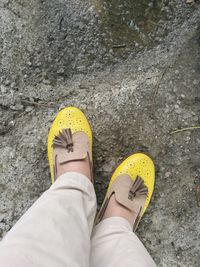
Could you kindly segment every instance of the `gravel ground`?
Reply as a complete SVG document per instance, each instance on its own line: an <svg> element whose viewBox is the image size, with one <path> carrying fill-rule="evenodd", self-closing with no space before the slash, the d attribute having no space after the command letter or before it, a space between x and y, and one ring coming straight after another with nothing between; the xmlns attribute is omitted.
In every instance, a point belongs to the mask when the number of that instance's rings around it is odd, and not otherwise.
<svg viewBox="0 0 200 267"><path fill-rule="evenodd" d="M90 1L68 0L1 0L0 5L0 167L0 234L2 238L19 218L50 185L50 181L46 145L48 129L59 108L70 105L74 105L82 109L90 120L94 135L94 156L97 198L99 204L102 202L111 173L122 158L136 151L142 151L151 155L156 164L156 181L155 190L151 204L139 227L138 234L152 255L159 267L173 266L200 267L200 261L200 214L196 199L196 187L200 182L200 129L195 129L173 133L174 129L200 125L200 5L198 1L189 7L182 1L154 1L147 5L145 1L130 1L110 1L110 6L101 0Z"/></svg>

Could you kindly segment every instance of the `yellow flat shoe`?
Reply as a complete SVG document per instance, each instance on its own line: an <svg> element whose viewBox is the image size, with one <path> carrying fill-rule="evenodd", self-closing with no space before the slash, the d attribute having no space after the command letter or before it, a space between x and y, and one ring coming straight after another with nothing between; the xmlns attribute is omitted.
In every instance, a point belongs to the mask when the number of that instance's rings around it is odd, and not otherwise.
<svg viewBox="0 0 200 267"><path fill-rule="evenodd" d="M48 155L52 184L57 179L58 167L63 164L67 164L68 162L88 159L91 175L92 178L92 132L88 120L80 109L73 107L67 107L59 111L50 129L48 136Z"/></svg>
<svg viewBox="0 0 200 267"><path fill-rule="evenodd" d="M121 204L121 205L138 214L135 224L133 227L133 231L135 231L142 217L148 206L153 192L154 186L155 174L155 170L153 161L146 155L142 153L137 153L132 155L126 159L117 167L112 176L109 184L105 199L98 214L96 219L96 223L99 223L102 219L105 212L107 206L112 195L114 194L117 202Z"/></svg>

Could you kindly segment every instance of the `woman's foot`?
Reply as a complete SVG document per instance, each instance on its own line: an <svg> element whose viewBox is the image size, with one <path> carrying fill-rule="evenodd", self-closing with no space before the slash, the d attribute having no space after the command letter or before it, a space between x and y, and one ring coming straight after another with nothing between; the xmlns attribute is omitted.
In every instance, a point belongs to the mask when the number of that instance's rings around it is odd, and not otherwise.
<svg viewBox="0 0 200 267"><path fill-rule="evenodd" d="M127 220L133 229L133 227L138 214L130 210L116 201L115 196L114 194L113 194L110 199L107 207L106 208L105 212L103 216L102 220L112 217L121 217Z"/></svg>
<svg viewBox="0 0 200 267"><path fill-rule="evenodd" d="M50 167L51 179L52 177L52 184L58 177L67 172L78 172L86 176L93 182L92 145L92 132L88 120L80 109L73 107L68 107L61 110L57 115L53 123L49 132L48 139L48 155Z"/></svg>
<svg viewBox="0 0 200 267"><path fill-rule="evenodd" d="M71 161L64 164L57 164L57 177L58 177L65 173L70 172L77 172L82 174L86 176L91 181L92 181L90 165L89 160L90 159L86 158L82 160Z"/></svg>
<svg viewBox="0 0 200 267"><path fill-rule="evenodd" d="M135 231L150 201L154 186L155 171L153 162L147 155L140 153L136 153L129 157L120 164L115 171L112 176L109 185L106 196L99 212L96 219L96 223L98 223L102 220L112 217L121 217L127 220L133 229Z"/></svg>

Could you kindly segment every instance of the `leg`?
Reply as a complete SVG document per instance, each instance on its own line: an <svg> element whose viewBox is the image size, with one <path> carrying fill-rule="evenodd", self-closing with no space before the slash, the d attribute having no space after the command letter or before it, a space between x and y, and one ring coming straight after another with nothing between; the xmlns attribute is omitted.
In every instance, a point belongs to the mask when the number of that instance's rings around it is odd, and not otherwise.
<svg viewBox="0 0 200 267"><path fill-rule="evenodd" d="M13 267L18 266L23 267L27 266L32 267L69 267L73 266L78 267L88 267L90 256L90 240L93 223L96 211L96 198L92 182L93 181L92 160L92 134L89 123L86 117L79 109L73 107L69 107L60 111L56 117L51 127L48 137L48 155L50 166L50 170L53 186L35 203L6 236L1 243L0 248L0 262L1 267Z"/></svg>
<svg viewBox="0 0 200 267"><path fill-rule="evenodd" d="M121 217L111 217L101 221L95 228L93 233L92 244L91 267L125 267L157 267L149 254L146 249L136 235L132 232L132 228L128 221Z"/></svg>
<svg viewBox="0 0 200 267"><path fill-rule="evenodd" d="M1 267L13 267L18 266L23 267L27 266L32 267L58 267L75 266L88 267L90 254L90 237L92 229L94 217L96 212L96 198L93 186L87 177L82 174L75 172L68 172L59 177L49 190L46 191L17 223L6 236L0 244L0 257Z"/></svg>

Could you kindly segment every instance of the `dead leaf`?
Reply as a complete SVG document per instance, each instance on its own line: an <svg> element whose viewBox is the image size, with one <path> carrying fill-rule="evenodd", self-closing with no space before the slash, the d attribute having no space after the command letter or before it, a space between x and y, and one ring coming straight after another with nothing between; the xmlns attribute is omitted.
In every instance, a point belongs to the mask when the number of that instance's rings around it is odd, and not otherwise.
<svg viewBox="0 0 200 267"><path fill-rule="evenodd" d="M188 4L193 4L195 0L185 0L185 3Z"/></svg>
<svg viewBox="0 0 200 267"><path fill-rule="evenodd" d="M200 184L198 184L196 188L197 204L200 208Z"/></svg>

